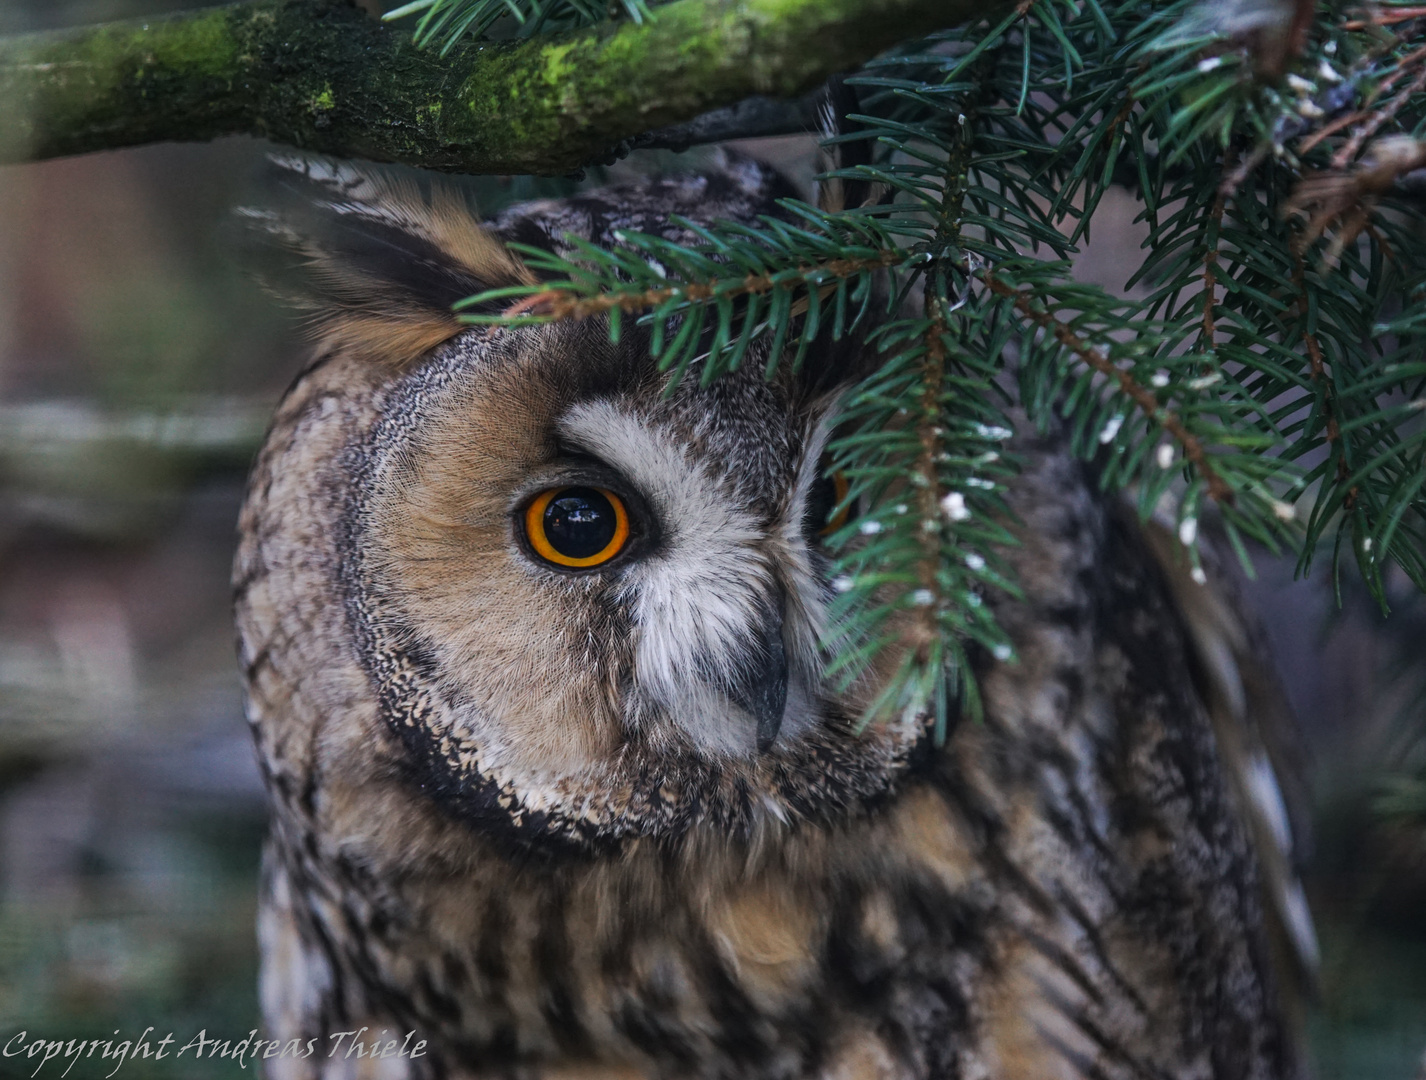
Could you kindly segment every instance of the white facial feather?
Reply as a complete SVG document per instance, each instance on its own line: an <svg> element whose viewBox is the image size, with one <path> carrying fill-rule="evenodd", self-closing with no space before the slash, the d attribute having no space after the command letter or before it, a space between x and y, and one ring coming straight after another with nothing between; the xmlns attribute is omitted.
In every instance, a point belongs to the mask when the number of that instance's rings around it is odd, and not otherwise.
<svg viewBox="0 0 1426 1080"><path fill-rule="evenodd" d="M788 549L801 549L797 565L782 565L782 578L798 581L784 628L784 643L796 668L805 673L809 658L815 663L816 621L806 610L814 593L801 533L791 545L781 526L770 530L737 501L731 489L690 456L675 438L607 400L577 405L561 420L561 435L624 474L650 504L658 519L663 539L657 551L629 569L626 597L634 614L637 681L641 693L684 731L704 753L747 755L756 747L753 719L729 700L726 690L759 649L757 630L765 624L771 605L782 605L773 560L785 563ZM793 733L809 720L815 703L793 670L783 731Z"/></svg>
<svg viewBox="0 0 1426 1080"><path fill-rule="evenodd" d="M819 671L821 666L820 644L825 626L826 592L820 569L814 565L806 539L804 520L812 486L818 477L823 453L830 438L832 422L837 412L835 406L826 410L808 440L797 476L789 511L781 524L781 554L786 567L784 579L788 585L786 624L789 630L788 643L799 650L789 662L805 671Z"/></svg>

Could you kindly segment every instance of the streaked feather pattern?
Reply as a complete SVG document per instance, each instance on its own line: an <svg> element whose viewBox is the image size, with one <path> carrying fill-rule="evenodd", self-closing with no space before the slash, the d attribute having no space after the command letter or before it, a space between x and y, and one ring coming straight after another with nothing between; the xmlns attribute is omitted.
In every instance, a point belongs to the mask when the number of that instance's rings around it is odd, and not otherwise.
<svg viewBox="0 0 1426 1080"><path fill-rule="evenodd" d="M1264 899L1289 980L1300 998L1314 997L1320 955L1315 931L1299 876L1308 848L1308 814L1301 746L1286 696L1269 664L1267 646L1211 546L1203 548L1205 565L1213 573L1207 581L1195 580L1186 554L1167 528L1156 520L1145 525L1145 535L1171 589L1194 650L1200 684L1225 771L1253 835L1262 869Z"/></svg>
<svg viewBox="0 0 1426 1080"><path fill-rule="evenodd" d="M1188 578L1162 539L1098 494L1094 476L1053 433L1016 436L1023 472L1009 495L1021 544L1006 553L1025 595L994 600L1019 662L977 659L986 715L936 746L921 718L862 729L857 722L875 684L837 692L820 679L817 629L831 591L828 560L804 519L835 402L864 362L831 349L766 382L756 361L702 388L694 378L670 389L638 327L613 344L600 323L454 334L441 305L482 286L520 279L521 267L456 203L327 163L285 163L289 192L318 202L251 218L309 266L327 354L292 387L254 469L233 577L249 712L273 806L260 921L266 1037L302 1041L358 1028L418 1031L431 1045L424 1060L276 1059L267 1068L279 1080L464 1077L475 1080L1296 1080L1303 1072L1264 907L1307 947L1292 912L1290 845L1298 834L1272 773L1274 689L1236 606ZM495 235L554 245L565 231L604 243L622 226L675 232L668 214L753 220L782 189L770 170L733 158L728 173L657 180L506 212ZM534 491L572 481L623 488L646 525L641 549L606 572L557 574L520 545L517 511ZM723 685L776 632L781 633L789 686L782 728L764 744Z"/></svg>

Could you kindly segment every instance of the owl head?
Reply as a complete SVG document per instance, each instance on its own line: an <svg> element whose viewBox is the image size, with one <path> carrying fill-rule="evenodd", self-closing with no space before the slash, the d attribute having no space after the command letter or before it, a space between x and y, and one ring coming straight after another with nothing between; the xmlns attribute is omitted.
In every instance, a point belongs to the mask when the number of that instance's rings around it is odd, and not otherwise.
<svg viewBox="0 0 1426 1080"><path fill-rule="evenodd" d="M827 343L796 372L783 365L770 380L755 346L738 370L707 383L658 370L644 330L628 327L615 344L601 319L491 330L457 323L450 305L480 291L536 281L506 241L568 251L570 236L608 246L621 228L692 240L671 218L752 220L789 191L766 166L733 157L713 173L649 180L570 199L517 206L485 225L455 193L308 158L279 161L284 198L249 218L293 260L320 345L317 362L360 365L368 417L331 449L327 485L341 494L335 571L345 620L410 789L478 832L523 847L597 847L636 837L672 838L697 827L744 833L858 813L885 796L925 742L925 724L913 717L866 726L861 718L876 689L876 671L847 690L828 680L824 644L833 589L824 537L842 491L825 463L840 400L868 362L857 342Z"/></svg>

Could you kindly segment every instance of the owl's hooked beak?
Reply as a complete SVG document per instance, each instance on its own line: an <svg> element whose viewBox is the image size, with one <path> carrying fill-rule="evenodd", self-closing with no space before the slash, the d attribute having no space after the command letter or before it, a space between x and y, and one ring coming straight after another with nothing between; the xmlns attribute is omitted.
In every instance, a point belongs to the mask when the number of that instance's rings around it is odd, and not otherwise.
<svg viewBox="0 0 1426 1080"><path fill-rule="evenodd" d="M731 696L735 702L756 720L756 744L759 752L766 752L771 748L781 728L788 693L788 669L786 653L782 639L782 619L777 617L764 627L759 640L760 663L750 664L745 673L733 686Z"/></svg>

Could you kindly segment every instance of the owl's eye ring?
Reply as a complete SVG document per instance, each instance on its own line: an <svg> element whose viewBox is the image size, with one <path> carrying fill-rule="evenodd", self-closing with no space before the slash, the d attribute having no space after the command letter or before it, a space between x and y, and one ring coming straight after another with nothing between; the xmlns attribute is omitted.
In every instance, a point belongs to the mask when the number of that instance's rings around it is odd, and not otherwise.
<svg viewBox="0 0 1426 1080"><path fill-rule="evenodd" d="M547 489L539 493L528 505L523 515L524 532L531 549L543 560L556 566L571 569L587 569L607 564L626 548L630 535L630 519L624 501L615 493L606 489L575 485Z"/></svg>
<svg viewBox="0 0 1426 1080"><path fill-rule="evenodd" d="M846 473L840 470L828 471L820 471L812 483L807 497L805 527L807 535L814 540L828 537L846 525L855 515L855 507L846 500L850 490L850 479ZM829 464L824 456L822 470Z"/></svg>
<svg viewBox="0 0 1426 1080"><path fill-rule="evenodd" d="M830 478L835 496L833 505L840 508L830 518L818 535L825 537L842 528L852 517L852 506L846 502L850 489L850 480L844 471L838 470L831 474Z"/></svg>

